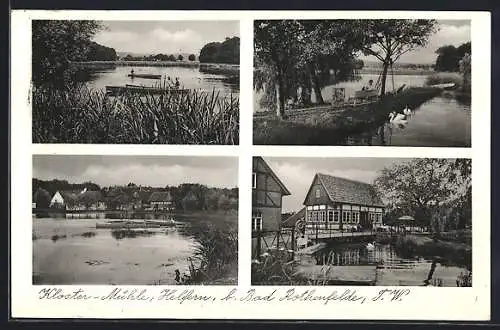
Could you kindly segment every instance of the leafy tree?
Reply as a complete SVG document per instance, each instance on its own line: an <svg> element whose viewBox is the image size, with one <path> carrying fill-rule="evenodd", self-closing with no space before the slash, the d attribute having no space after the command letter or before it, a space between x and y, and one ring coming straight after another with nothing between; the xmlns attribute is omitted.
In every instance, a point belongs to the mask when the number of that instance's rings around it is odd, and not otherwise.
<svg viewBox="0 0 500 330"><path fill-rule="evenodd" d="M168 56L168 61L176 61L176 57L172 54Z"/></svg>
<svg viewBox="0 0 500 330"><path fill-rule="evenodd" d="M465 53L463 57L460 59L459 64L459 68L461 75L462 73L463 80L463 84L462 86L463 90L468 90L470 93L471 79L471 56L469 53Z"/></svg>
<svg viewBox="0 0 500 330"><path fill-rule="evenodd" d="M204 45L200 52L199 59L200 63L218 63L239 64L240 38L238 37L234 37L232 38L227 38L223 43L217 42L212 42Z"/></svg>
<svg viewBox="0 0 500 330"><path fill-rule="evenodd" d="M191 61L195 61L196 57L194 54L190 54L188 57L188 60Z"/></svg>
<svg viewBox="0 0 500 330"><path fill-rule="evenodd" d="M470 170L470 159L434 159L420 158L407 162L393 165L382 170L379 176L375 181L375 185L388 206L388 214L393 220L402 215L412 215L418 224L428 226L439 232L451 224L463 226L470 221L470 214L466 211L471 207L468 195L471 191Z"/></svg>
<svg viewBox="0 0 500 330"><path fill-rule="evenodd" d="M183 61L184 58L180 53L177 58L179 61Z"/></svg>
<svg viewBox="0 0 500 330"><path fill-rule="evenodd" d="M113 61L117 59L117 55L115 49L101 45L95 42L91 42L89 46L89 52L87 58L88 61Z"/></svg>
<svg viewBox="0 0 500 330"><path fill-rule="evenodd" d="M366 55L372 55L382 62L383 68L381 79L381 95L385 94L388 69L404 54L419 47L425 46L428 42L429 36L436 32L438 28L438 24L436 20L417 19L416 20L404 19L378 19L374 20L366 20L365 32L370 45L363 50Z"/></svg>
<svg viewBox="0 0 500 330"><path fill-rule="evenodd" d="M33 197L33 201L36 203L36 207L39 208L48 208L50 204L51 198L51 194L46 190L42 188L38 188L35 193Z"/></svg>
<svg viewBox="0 0 500 330"><path fill-rule="evenodd" d="M91 39L102 27L100 22L88 20L32 20L32 78L35 83L41 83L63 78L67 72L70 62L75 61L84 61L88 59L91 43Z"/></svg>
<svg viewBox="0 0 500 330"><path fill-rule="evenodd" d="M127 54L123 59L123 60L128 61L132 61L134 60L133 56L132 56L129 54Z"/></svg>
<svg viewBox="0 0 500 330"><path fill-rule="evenodd" d="M458 66L459 56L457 48L451 45L447 45L439 48L436 50L436 54L438 54L435 65L435 71L446 71L453 72L458 70Z"/></svg>

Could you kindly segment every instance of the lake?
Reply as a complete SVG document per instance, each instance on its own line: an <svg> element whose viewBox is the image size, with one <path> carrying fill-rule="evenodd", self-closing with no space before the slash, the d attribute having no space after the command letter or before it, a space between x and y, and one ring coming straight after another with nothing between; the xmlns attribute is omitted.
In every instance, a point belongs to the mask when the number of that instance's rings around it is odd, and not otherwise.
<svg viewBox="0 0 500 330"><path fill-rule="evenodd" d="M388 122L378 126L369 127L363 132L354 135L348 136L339 144L351 145L392 146L406 146L447 147L471 147L471 105L458 102L455 98L438 96L424 103L419 107L414 110L414 114L407 119L407 124L401 126L388 123Z"/></svg>
<svg viewBox="0 0 500 330"><path fill-rule="evenodd" d="M200 90L210 92L214 89L224 95L229 95L232 93L235 97L239 92L239 79L234 80L228 76L220 74L214 74L201 72L199 68L179 67L173 66L165 67L153 66L149 67L139 66L118 66L107 69L92 70L91 77L87 84L91 88L103 89L108 85L122 86L126 84L130 84L148 86L153 86L161 81L154 79L132 78L127 76L133 69L135 74L162 74L162 81L168 76L172 79L179 78L180 83L182 88Z"/></svg>
<svg viewBox="0 0 500 330"><path fill-rule="evenodd" d="M433 261L431 258L427 258L420 256L415 256L412 258L404 258L397 253L392 245L388 244L375 244L375 248L372 250L367 249L365 244L344 244L322 250L316 255L317 263L322 264L342 265L346 266L351 265L364 265L382 262L377 271L376 285L385 286L422 286L427 278ZM468 273L467 268L463 265L456 264L449 260L443 260L437 263L433 276L434 279L442 281L442 286L449 287L457 287L456 282L457 276L461 273Z"/></svg>
<svg viewBox="0 0 500 330"><path fill-rule="evenodd" d="M179 270L181 274L188 270L188 258L192 256L196 246L196 224L188 219L176 220L180 223L174 227L146 229L138 230L136 235L124 237L119 231L108 229L96 229L96 222L104 220L82 218L84 219L48 218L33 218L33 284L90 284L130 285L175 284L175 269Z"/></svg>

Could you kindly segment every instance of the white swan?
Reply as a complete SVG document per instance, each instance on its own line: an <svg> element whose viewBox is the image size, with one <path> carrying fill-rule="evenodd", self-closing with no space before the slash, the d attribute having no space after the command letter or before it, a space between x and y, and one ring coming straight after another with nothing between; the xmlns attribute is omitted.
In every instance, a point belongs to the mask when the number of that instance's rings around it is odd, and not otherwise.
<svg viewBox="0 0 500 330"><path fill-rule="evenodd" d="M403 114L407 116L409 116L413 114L413 112L408 106L407 104L406 106L403 110Z"/></svg>
<svg viewBox="0 0 500 330"><path fill-rule="evenodd" d="M397 113L397 115L394 111L389 114L389 119L390 123L400 125L406 125L408 122L405 115L400 113Z"/></svg>
<svg viewBox="0 0 500 330"><path fill-rule="evenodd" d="M375 242L371 243L368 243L366 246L367 249L369 250L373 250L375 247Z"/></svg>

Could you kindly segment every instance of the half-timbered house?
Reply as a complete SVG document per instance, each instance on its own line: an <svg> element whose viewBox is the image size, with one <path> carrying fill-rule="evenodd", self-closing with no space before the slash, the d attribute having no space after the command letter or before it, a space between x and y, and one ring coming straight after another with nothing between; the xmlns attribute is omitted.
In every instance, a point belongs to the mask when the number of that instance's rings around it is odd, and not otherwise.
<svg viewBox="0 0 500 330"><path fill-rule="evenodd" d="M305 220L307 229L333 229L342 230L355 227L372 230L373 226L382 225L382 219L384 206L374 187L370 184L319 173L315 176L304 201L306 209Z"/></svg>
<svg viewBox="0 0 500 330"><path fill-rule="evenodd" d="M252 188L252 231L275 231L280 228L282 207L282 197L290 195L290 192L262 157L253 157Z"/></svg>

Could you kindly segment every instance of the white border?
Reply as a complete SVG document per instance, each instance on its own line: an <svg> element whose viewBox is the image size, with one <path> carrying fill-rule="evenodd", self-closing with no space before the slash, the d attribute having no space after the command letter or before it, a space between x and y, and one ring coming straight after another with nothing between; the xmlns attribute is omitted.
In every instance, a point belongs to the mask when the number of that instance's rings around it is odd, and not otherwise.
<svg viewBox="0 0 500 330"><path fill-rule="evenodd" d="M488 12L318 11L39 11L15 10L11 12L11 101L11 164L12 174L11 197L12 212L11 231L11 259L12 317L145 318L213 318L304 319L485 320L490 318L490 59L491 20ZM225 302L200 304L196 303L149 303L112 301L96 302L38 300L36 294L40 288L31 285L32 256L31 245L31 154L75 154L200 155L239 156L240 217L239 224L239 294L250 289L250 230L251 199L250 186L251 155L271 156L332 157L465 157L473 158L473 288L410 288L412 293L401 302L390 304L372 303L361 305L354 303L332 303L326 304L307 302ZM252 24L254 19L313 18L404 18L471 19L472 63L472 148L338 147L252 147L252 96L253 37ZM164 146L96 145L31 145L31 111L28 103L31 71L31 18L44 19L151 20L240 20L241 51L240 100L241 107L240 146L188 146L168 145ZM333 290L355 289L358 294L373 295L383 287L317 287L316 293L329 294ZM221 295L228 292L231 287L194 287L199 294ZM94 295L111 290L106 286L81 286ZM255 287L260 294L270 293L274 287ZM160 287L149 287L149 290L157 292ZM278 288L278 294L290 288ZM69 291L72 286L59 286ZM308 287L296 287L303 292Z"/></svg>

